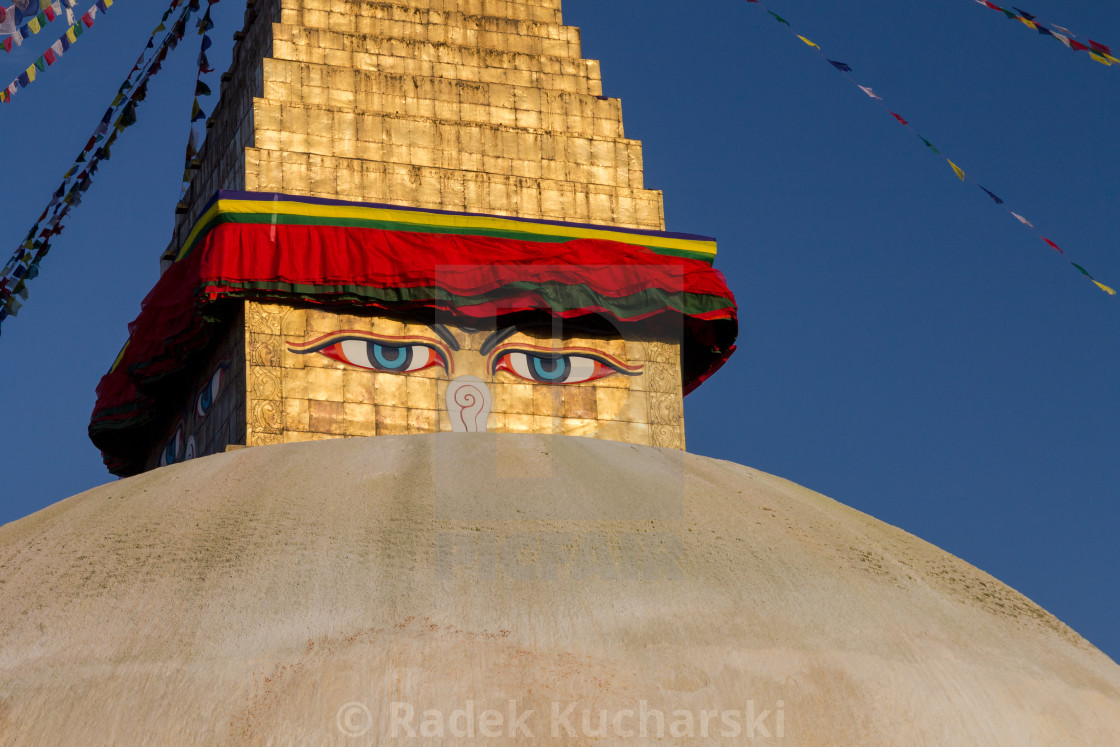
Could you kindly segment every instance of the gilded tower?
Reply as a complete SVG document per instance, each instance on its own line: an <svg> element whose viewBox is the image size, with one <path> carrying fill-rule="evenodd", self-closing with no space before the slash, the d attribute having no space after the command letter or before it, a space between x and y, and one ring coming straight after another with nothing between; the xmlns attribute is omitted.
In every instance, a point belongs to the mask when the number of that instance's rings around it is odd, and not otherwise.
<svg viewBox="0 0 1120 747"><path fill-rule="evenodd" d="M578 29L563 25L559 0L251 0L187 194L177 207L175 235L164 256L165 272L132 329L132 338L101 386L90 432L112 469L122 475L228 448L327 438L461 430L569 434L683 449L683 396L727 359L736 333L734 300L711 265L716 243L707 237L665 232L661 191L644 188L641 144L624 136L620 100L604 97L598 63L582 57Z"/></svg>

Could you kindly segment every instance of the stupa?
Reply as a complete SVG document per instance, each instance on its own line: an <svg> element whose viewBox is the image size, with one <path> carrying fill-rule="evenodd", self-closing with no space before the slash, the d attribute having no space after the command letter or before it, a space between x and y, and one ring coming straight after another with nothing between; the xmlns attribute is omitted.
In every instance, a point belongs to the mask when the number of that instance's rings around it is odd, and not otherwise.
<svg viewBox="0 0 1120 747"><path fill-rule="evenodd" d="M1002 583L920 540L778 477L684 452L683 398L734 352L735 300L712 265L714 240L666 231L660 193L643 187L640 143L624 138L619 101L603 97L597 63L582 58L577 30L562 24L559 0L250 0L232 63L156 286L100 390L89 432L112 471L125 477L0 528L0 744L589 744L594 743L995 744L1120 744L1120 667L1063 624Z"/></svg>

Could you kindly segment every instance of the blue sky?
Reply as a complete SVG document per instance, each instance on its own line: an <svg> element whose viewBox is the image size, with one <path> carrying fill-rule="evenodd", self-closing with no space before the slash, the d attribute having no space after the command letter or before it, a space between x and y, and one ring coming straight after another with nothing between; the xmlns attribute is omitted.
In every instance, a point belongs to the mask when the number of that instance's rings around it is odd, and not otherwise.
<svg viewBox="0 0 1120 747"><path fill-rule="evenodd" d="M646 186L665 190L668 229L717 236L722 269L740 304L741 348L723 370L686 400L689 451L749 465L805 485L951 551L1025 593L1113 657L1119 659L1120 395L1120 299L1107 297L943 161L756 5L727 0L683 5L659 0L566 0L564 20L583 29L584 56L602 60L605 95L622 98L627 134L644 142ZM1032 222L1100 280L1120 289L1120 175L1114 128L1120 112L1120 67L1106 68L969 0L800 4L773 0L768 5L876 92L947 156ZM48 257L22 315L4 323L0 347L0 392L4 429L0 442L0 522L11 521L109 479L85 434L95 385L119 348L141 299L158 276L158 257L170 236L193 92L197 38L172 56L139 110L139 123L125 133ZM5 146L1 243L6 256L32 224L91 133L164 8L120 0L66 56L0 110ZM1120 5L1086 0L1024 0L1023 10L1120 49ZM225 70L244 4L226 0L215 7L214 66ZM13 78L51 41L47 31L0 60L4 82Z"/></svg>

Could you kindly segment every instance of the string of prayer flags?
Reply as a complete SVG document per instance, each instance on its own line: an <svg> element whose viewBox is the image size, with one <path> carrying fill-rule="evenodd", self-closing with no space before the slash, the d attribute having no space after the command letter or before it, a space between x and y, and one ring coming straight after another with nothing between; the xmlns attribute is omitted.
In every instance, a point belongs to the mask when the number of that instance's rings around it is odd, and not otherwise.
<svg viewBox="0 0 1120 747"><path fill-rule="evenodd" d="M833 68L839 72L890 115L900 124L913 132L927 148L945 160L961 182L971 181L1020 223L1028 228L1043 242L1064 256L1064 251L1055 241L1042 235L1029 220L1009 209L1001 198L969 177L963 169L943 154L927 139L916 131L904 117L887 107L883 99L870 88L859 83L853 76L853 68L845 63L840 63L826 56L818 44L795 32L789 22L768 9L761 0L746 0L758 5L770 15L788 27L791 33L807 46L813 48L819 56ZM1013 13L985 0L974 0L979 3L1004 12L1009 16L1034 25L1041 31L1043 28L1035 17L1017 10ZM1115 62L1120 61L1111 57L1111 53L1107 46L1090 40L1087 48L1091 53ZM1102 290L1111 295L1115 295L1115 290L1095 280L1078 264L1073 265L1087 276ZM1063 32L1072 43L1072 33L1060 27L1052 27L1059 32ZM1046 30L1044 34L1054 34L1054 31Z"/></svg>
<svg viewBox="0 0 1120 747"><path fill-rule="evenodd" d="M52 65L68 51L72 45L84 32L81 24L74 23L70 26L36 61L0 92L0 102L9 103L13 94L19 90L27 87L36 80L36 72L44 72L48 66ZM88 27L92 27L94 16L99 12L104 13L113 4L113 0L100 0L83 15L83 20L89 15ZM57 14L52 10L51 19L62 13L59 2L65 3L68 8L77 4L77 0L42 0L42 2L50 2L59 7ZM3 41L5 49L10 52L12 44L16 38L14 34ZM16 33L23 33L18 28Z"/></svg>
<svg viewBox="0 0 1120 747"><path fill-rule="evenodd" d="M16 316L28 298L27 282L38 275L41 261L48 255L53 238L63 232L65 220L71 209L80 205L83 195L90 187L101 162L111 159L111 150L121 132L136 121L136 105L146 97L148 81L159 69L173 43L177 44L176 30L186 31L186 22L198 0L189 0L170 32L156 45L153 40L158 31L166 29L164 22L184 0L173 0L160 23L105 114L98 123L92 136L65 175L62 184L55 190L48 204L0 272L0 323L9 316ZM112 0L102 0L101 5L108 7Z"/></svg>
<svg viewBox="0 0 1120 747"><path fill-rule="evenodd" d="M0 34L6 37L2 44L6 52L11 52L14 47L19 47L25 39L40 32L57 18L64 15L63 8L67 11L66 16L70 16L69 9L75 6L79 0L31 0L27 8L21 10L15 5L0 11Z"/></svg>
<svg viewBox="0 0 1120 747"><path fill-rule="evenodd" d="M197 23L197 32L202 37L197 62L198 69L190 124L190 130L186 149L181 190L181 198L186 196L190 186L191 172L196 163L200 138L193 124L208 117L199 104L199 97L212 95L212 91L208 84L203 80L203 76L213 71L209 64L206 54L213 42L207 32L215 28L211 15L212 5L220 0L207 0L206 11ZM198 0L191 0L197 9Z"/></svg>
<svg viewBox="0 0 1120 747"><path fill-rule="evenodd" d="M1097 286L1102 290L1110 295L1116 295L1116 291L1112 288L1094 279L1092 275L1084 268L1076 263L1071 262L1071 264Z"/></svg>
<svg viewBox="0 0 1120 747"><path fill-rule="evenodd" d="M1002 7L988 0L973 0L978 4L1003 13L1008 19L1020 21L1024 25L1036 31L1043 36L1048 36L1058 41L1068 48L1075 52L1084 51L1094 60L1107 66L1120 62L1112 53L1108 46L1090 39L1086 39L1087 44L1077 41L1077 35L1064 27L1043 21L1036 16L1014 7L1010 9Z"/></svg>

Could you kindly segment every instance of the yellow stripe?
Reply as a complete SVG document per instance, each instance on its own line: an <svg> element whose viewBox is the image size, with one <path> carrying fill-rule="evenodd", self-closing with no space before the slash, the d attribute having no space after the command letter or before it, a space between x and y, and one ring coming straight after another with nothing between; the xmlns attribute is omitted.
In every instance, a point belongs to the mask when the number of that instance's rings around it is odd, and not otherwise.
<svg viewBox="0 0 1120 747"><path fill-rule="evenodd" d="M687 251L714 257L716 253L716 242L564 225L555 225L513 220L496 216L458 215L362 206L325 205L297 202L262 200L219 200L199 219L184 243L184 247L191 246L204 226L219 214L268 214L347 219L389 221L420 226L432 226L502 230L579 239L601 239L637 245Z"/></svg>
<svg viewBox="0 0 1120 747"><path fill-rule="evenodd" d="M124 345L118 354L109 370L110 374L117 369L123 358L131 342L130 338Z"/></svg>

